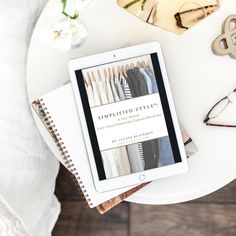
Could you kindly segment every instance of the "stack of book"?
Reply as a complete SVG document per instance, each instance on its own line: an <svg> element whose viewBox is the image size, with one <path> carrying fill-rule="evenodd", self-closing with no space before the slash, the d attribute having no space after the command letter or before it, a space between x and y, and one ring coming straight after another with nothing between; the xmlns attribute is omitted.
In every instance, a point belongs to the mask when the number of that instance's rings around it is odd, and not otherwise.
<svg viewBox="0 0 236 236"><path fill-rule="evenodd" d="M102 214L106 212L148 184L146 183L133 187L129 187L123 188L101 193L97 191L94 185L89 163L80 122L76 104L73 93L72 87L70 83L63 86L44 95L32 103L33 108L56 144L61 154L63 160L63 164L70 172L76 184L82 192L86 200L89 207L92 208L96 207L98 211ZM184 128L181 128L182 135L187 155L189 157L198 150L192 140L187 133Z"/></svg>

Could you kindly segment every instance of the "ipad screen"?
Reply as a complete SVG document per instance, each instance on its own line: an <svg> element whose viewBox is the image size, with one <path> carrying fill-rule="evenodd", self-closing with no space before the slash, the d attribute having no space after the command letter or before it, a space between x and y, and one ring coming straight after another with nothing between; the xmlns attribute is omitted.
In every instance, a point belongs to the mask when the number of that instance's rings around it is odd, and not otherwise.
<svg viewBox="0 0 236 236"><path fill-rule="evenodd" d="M172 120L157 53L149 55L143 55L138 57L82 69L75 72L86 120L98 174L100 180L108 179L174 164L181 161L180 151L179 150Z"/></svg>

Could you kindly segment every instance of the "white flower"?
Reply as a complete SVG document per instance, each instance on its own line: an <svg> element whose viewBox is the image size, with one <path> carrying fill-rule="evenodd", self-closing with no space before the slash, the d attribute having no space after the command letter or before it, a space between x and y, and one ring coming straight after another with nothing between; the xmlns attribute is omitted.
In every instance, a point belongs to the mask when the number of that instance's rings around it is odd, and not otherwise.
<svg viewBox="0 0 236 236"><path fill-rule="evenodd" d="M86 27L81 23L77 20L73 20L68 18L64 18L62 19L52 26L47 27L41 31L40 36L41 40L50 44L51 46L60 51L67 51L71 49L72 47L80 45L88 35Z"/></svg>

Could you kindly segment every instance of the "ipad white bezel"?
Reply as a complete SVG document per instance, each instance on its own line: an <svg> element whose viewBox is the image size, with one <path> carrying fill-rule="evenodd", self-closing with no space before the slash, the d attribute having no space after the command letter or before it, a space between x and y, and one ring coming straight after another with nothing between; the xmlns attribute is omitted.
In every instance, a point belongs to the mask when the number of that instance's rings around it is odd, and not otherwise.
<svg viewBox="0 0 236 236"><path fill-rule="evenodd" d="M72 60L68 62L70 77L79 114L80 121L83 133L90 165L94 183L97 191L102 192L143 183L162 178L175 175L186 172L188 170L188 166L186 154L175 109L168 78L163 56L160 44L156 41L148 43L142 44L120 49L110 51L98 54ZM156 168L145 171L103 180L99 180L99 178L92 147L87 124L82 103L75 73L77 70L81 70L100 65L105 64L113 63L117 61L138 57L142 55L149 55L156 52L158 58L168 102L178 145L181 158L182 161L171 165Z"/></svg>

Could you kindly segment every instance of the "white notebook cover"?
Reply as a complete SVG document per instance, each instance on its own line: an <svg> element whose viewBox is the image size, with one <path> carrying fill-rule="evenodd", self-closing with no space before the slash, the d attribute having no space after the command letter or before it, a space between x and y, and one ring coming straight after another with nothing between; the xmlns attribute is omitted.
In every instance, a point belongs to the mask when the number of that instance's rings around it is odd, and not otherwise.
<svg viewBox="0 0 236 236"><path fill-rule="evenodd" d="M74 167L80 178L78 181L88 203L91 208L95 207L100 204L132 188L133 187L128 187L110 191L102 193L96 191L91 173L90 167L87 155L84 141L76 105L71 84L69 83L39 98L43 100L44 105L49 113L57 131L65 147L68 152L69 157L74 165Z"/></svg>

